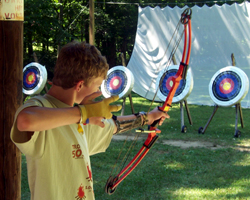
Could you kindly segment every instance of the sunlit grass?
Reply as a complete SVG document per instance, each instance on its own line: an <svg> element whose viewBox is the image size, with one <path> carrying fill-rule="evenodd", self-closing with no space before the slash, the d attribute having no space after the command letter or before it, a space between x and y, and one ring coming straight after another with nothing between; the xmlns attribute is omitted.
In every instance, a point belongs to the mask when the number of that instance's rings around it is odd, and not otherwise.
<svg viewBox="0 0 250 200"><path fill-rule="evenodd" d="M168 113L171 118L166 120L162 126L158 127L162 131L156 144L152 147L147 155L131 174L119 185L113 195L109 195L104 192L104 187L108 178L110 175L124 142L113 140L105 153L98 154L91 157L92 168L96 200L184 200L192 199L196 200L233 199L245 200L250 198L250 120L249 109L242 109L244 120L244 128L240 128L240 121L238 128L242 133L240 138L234 138L235 124L235 108L231 107L219 108L213 119L204 134L198 134L198 130L200 126L204 126L212 113L214 108L210 106L189 105L191 115L194 125L190 125L185 112L185 124L188 128L186 133L181 133L180 120L180 108L179 104L174 104ZM163 140L211 142L214 146L219 145L219 149L210 149L209 147L184 149L177 146L164 145ZM135 112L142 111L146 111L151 102L133 94L133 103ZM26 200L29 195L27 180L25 160L23 162L22 199ZM143 140L139 140L130 154L129 161L136 154L143 144ZM121 161L132 141L127 141L117 165L120 166ZM132 113L129 98L126 97L125 115ZM158 103L154 103L151 110L156 106L162 105ZM120 111L115 114L120 116ZM135 131L130 131L132 136ZM122 103L123 99L118 102Z"/></svg>

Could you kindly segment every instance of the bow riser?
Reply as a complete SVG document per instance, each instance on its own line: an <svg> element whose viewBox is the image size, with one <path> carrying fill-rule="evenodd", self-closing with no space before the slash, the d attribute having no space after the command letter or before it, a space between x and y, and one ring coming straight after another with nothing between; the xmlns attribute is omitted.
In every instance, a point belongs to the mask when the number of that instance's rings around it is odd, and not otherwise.
<svg viewBox="0 0 250 200"><path fill-rule="evenodd" d="M166 100L163 105L164 106L159 107L160 110L164 112L168 112L170 107L171 107L172 101L176 91L179 86L180 82L182 79L182 74L184 66L180 66L180 67L175 76L171 77L171 81L173 84L173 85L170 90Z"/></svg>

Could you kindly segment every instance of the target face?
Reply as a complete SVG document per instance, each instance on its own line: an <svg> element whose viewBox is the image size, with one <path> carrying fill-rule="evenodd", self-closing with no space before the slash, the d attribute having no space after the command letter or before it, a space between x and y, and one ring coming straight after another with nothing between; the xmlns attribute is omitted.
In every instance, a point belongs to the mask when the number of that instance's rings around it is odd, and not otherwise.
<svg viewBox="0 0 250 200"><path fill-rule="evenodd" d="M173 78L177 72L179 68L179 65L172 65L171 67L170 65L167 71L164 69L159 73L156 81L156 85L160 87L159 88L157 92L157 96L163 101L165 101L173 85ZM172 102L175 103L177 103L186 99L190 94L193 88L193 79L191 71L191 70L189 67L187 74L187 76L185 80L181 80L173 98Z"/></svg>
<svg viewBox="0 0 250 200"><path fill-rule="evenodd" d="M215 103L220 106L231 106L238 103L239 102L245 97L248 91L249 87L249 81L247 75L240 69L234 66L228 66L216 72L210 81L209 86L209 92L210 96Z"/></svg>
<svg viewBox="0 0 250 200"><path fill-rule="evenodd" d="M127 96L131 91L133 89L134 81L134 77L131 71L125 67L123 66L117 66L112 68L108 71L107 78L108 79L104 80L101 86L101 90L103 94L103 96L107 98L114 95L118 95L120 99L121 98Z"/></svg>
<svg viewBox="0 0 250 200"><path fill-rule="evenodd" d="M23 93L27 95L39 94L41 92L45 85L47 80L47 72L45 66L43 66L38 63L33 62L25 66L23 70Z"/></svg>

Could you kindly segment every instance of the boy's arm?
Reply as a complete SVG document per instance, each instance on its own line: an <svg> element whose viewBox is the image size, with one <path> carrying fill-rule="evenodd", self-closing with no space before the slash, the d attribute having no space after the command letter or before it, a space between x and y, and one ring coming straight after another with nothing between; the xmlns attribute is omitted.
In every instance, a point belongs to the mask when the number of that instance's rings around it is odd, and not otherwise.
<svg viewBox="0 0 250 200"><path fill-rule="evenodd" d="M30 131L28 132L41 131L51 129L61 126L77 123L80 121L81 117L79 109L77 107L63 108L54 108L38 107L32 106L34 107L29 107L24 109L18 114L17 119L17 127L19 131Z"/></svg>
<svg viewBox="0 0 250 200"><path fill-rule="evenodd" d="M95 103L92 103L83 105L79 105L75 107L63 108L51 108L35 106L28 107L24 109L18 113L17 120L17 127L19 131L30 131L30 132L47 130L62 126L82 122L80 123L85 123L87 118L89 118L89 123L98 125L103 127L105 125L101 121L104 117L108 119L112 117L112 112L121 110L121 105L108 105L116 101L119 97L114 95L113 97L107 98Z"/></svg>

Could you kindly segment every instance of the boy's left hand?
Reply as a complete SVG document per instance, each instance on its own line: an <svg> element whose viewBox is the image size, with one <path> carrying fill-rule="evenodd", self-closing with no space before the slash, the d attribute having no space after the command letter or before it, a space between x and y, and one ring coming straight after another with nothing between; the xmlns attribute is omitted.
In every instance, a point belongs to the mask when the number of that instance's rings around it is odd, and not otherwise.
<svg viewBox="0 0 250 200"><path fill-rule="evenodd" d="M151 111L148 113L148 123L146 124L150 125L155 121L159 119L160 119L159 123L160 127L166 118L170 118L170 116L166 113L159 110L157 106L156 108L155 108Z"/></svg>

